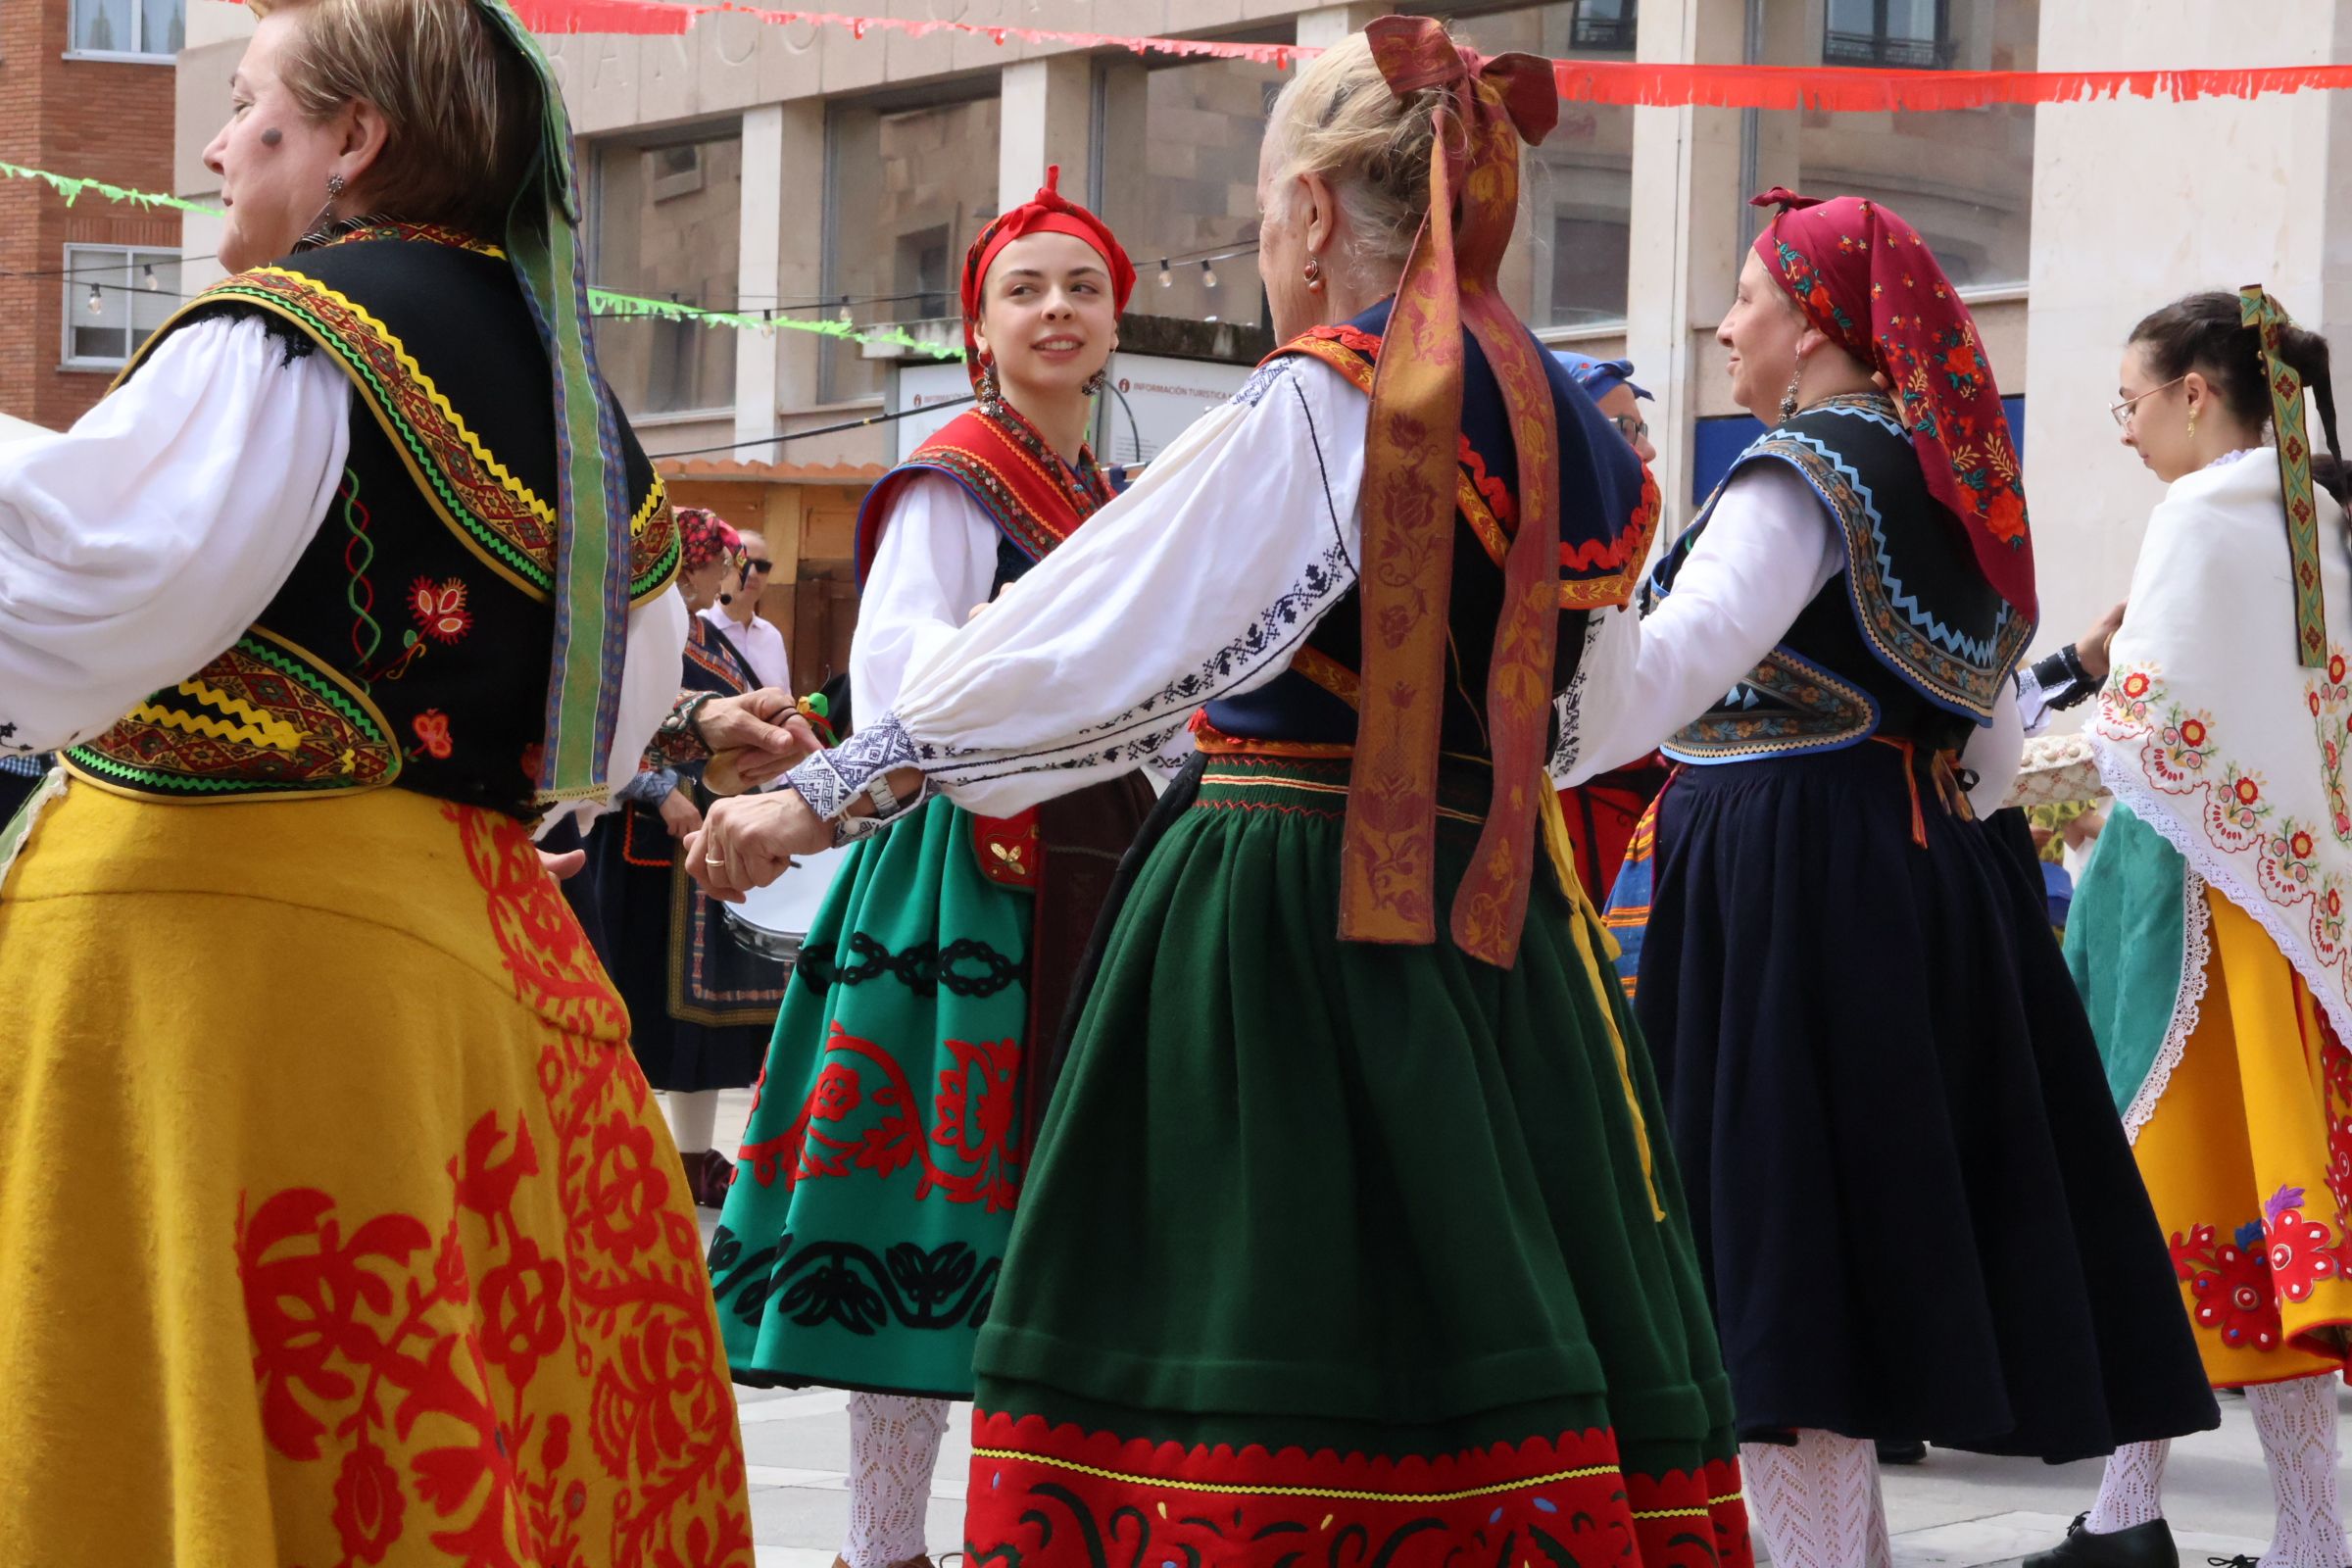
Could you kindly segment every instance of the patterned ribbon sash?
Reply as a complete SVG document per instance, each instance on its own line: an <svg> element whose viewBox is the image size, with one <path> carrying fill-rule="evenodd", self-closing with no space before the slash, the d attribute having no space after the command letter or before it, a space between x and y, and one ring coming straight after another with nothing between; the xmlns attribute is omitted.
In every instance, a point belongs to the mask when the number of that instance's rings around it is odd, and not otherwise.
<svg viewBox="0 0 2352 1568"><path fill-rule="evenodd" d="M2258 328L2272 403L2277 448L2290 544L2299 664L2305 668L2325 668L2328 660L2323 587L2320 568L2318 520L2304 410L2304 382L2281 357L2283 334L2291 319L2260 284L2240 289L2241 324ZM2332 421L2331 407L2322 411Z"/></svg>
<svg viewBox="0 0 2352 1568"><path fill-rule="evenodd" d="M474 0L486 21L520 52L540 91L543 110L541 148L511 212L506 247L550 362L557 441L559 535L554 594L555 624L544 736L535 798L541 804L606 796L605 771L614 738L630 601L630 521L618 420L599 376L578 225L581 220L568 117L552 66L537 40L506 0Z"/></svg>
<svg viewBox="0 0 2352 1568"><path fill-rule="evenodd" d="M1430 209L1403 272L1373 389L1364 488L1362 700L1344 842L1340 934L1343 940L1423 945L1434 943L1436 800L1455 517L1452 510L1464 375L1463 328L1476 338L1497 377L1517 451L1520 522L1504 561L1504 604L1494 638L1487 698L1494 766L1494 802L1451 913L1451 935L1463 953L1505 968L1516 958L1533 875L1556 639L1559 461L1551 397L1536 344L1498 294L1498 271L1517 215L1519 140L1540 143L1557 121L1557 100L1548 63L1518 53L1488 60L1455 46L1435 20L1387 16L1365 29L1384 77L1398 96L1445 88L1432 157Z"/></svg>

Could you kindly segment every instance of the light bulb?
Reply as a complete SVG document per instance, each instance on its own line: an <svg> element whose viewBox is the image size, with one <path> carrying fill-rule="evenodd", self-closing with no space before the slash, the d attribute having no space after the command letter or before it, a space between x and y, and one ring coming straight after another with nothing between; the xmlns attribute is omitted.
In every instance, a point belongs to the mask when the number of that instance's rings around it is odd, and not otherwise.
<svg viewBox="0 0 2352 1568"><path fill-rule="evenodd" d="M839 310L838 320L845 325L853 324L853 317L849 297L844 296Z"/></svg>
<svg viewBox="0 0 2352 1568"><path fill-rule="evenodd" d="M142 285L149 289L155 289L160 286L156 271L152 264L148 264L143 267L141 276Z"/></svg>
<svg viewBox="0 0 2352 1568"><path fill-rule="evenodd" d="M87 301L87 310L91 315L103 315L103 300L100 287L93 283Z"/></svg>
<svg viewBox="0 0 2352 1568"><path fill-rule="evenodd" d="M1159 262L1158 270L1158 283L1161 288L1165 289L1173 286L1173 276L1167 260L1163 259Z"/></svg>
<svg viewBox="0 0 2352 1568"><path fill-rule="evenodd" d="M1209 262L1205 259L1201 262L1202 279L1202 287L1213 290L1219 287L1219 281Z"/></svg>

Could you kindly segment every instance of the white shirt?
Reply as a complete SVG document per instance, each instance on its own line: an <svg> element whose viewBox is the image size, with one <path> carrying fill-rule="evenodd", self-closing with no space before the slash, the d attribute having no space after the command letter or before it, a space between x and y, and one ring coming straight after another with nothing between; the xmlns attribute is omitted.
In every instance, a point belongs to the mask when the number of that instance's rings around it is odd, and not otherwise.
<svg viewBox="0 0 2352 1568"><path fill-rule="evenodd" d="M731 618L724 607L713 605L701 612L703 618L725 635L750 667L761 689L771 687L792 693L788 652L780 630L755 612L748 626Z"/></svg>
<svg viewBox="0 0 2352 1568"><path fill-rule="evenodd" d="M351 382L326 354L287 357L259 320L219 318L189 324L161 343L140 372L67 430L0 448L0 751L56 751L102 732L143 698L189 676L237 640L280 590L328 511L348 457ZM614 784L631 777L644 747L675 700L686 612L675 594L662 594L631 612L617 729L606 773Z"/></svg>
<svg viewBox="0 0 2352 1568"><path fill-rule="evenodd" d="M1675 577L1673 590L1645 619L1632 607L1597 613L1588 630L1587 651L1572 688L1559 699L1562 740L1552 765L1557 781L1571 786L1647 754L1715 704L1765 658L1814 597L1847 566L1839 532L1822 502L1795 469L1778 462L1757 462L1736 473ZM2003 680L1989 727L1977 728L1962 751L1962 764L1980 775L1970 799L1981 814L1997 808L2015 777L2024 738L2013 681Z"/></svg>
<svg viewBox="0 0 2352 1568"><path fill-rule="evenodd" d="M792 781L827 816L874 770L916 765L932 789L982 814L1002 815L1135 766L1176 747L1185 723L1200 706L1272 681L1357 580L1367 414L1365 394L1321 362L1291 356L1261 368L1233 402L1201 417L1157 458L1142 478L967 625L905 636L888 713L859 687L859 710L872 716L841 750L805 762ZM1842 545L1823 505L1792 469L1757 464L1733 480L1666 603L1646 624L1633 608L1593 613L1578 675L1558 698L1563 741L1551 760L1554 777L1571 784L1643 755L1709 708L1767 654L1818 591L1845 567ZM2005 795L2020 744L2013 696L2004 695L1994 728L1975 736L1963 760L1983 775L1978 804ZM948 605L969 586L959 580L926 592Z"/></svg>

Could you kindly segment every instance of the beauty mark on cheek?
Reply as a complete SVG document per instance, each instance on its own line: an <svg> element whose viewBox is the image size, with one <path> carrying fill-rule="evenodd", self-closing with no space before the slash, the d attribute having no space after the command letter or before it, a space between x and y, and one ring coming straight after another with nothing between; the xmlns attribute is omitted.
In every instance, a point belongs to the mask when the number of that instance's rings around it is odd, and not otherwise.
<svg viewBox="0 0 2352 1568"><path fill-rule="evenodd" d="M263 132L260 139L263 145L267 147L276 147L282 142L283 136L282 131L275 127L270 127Z"/></svg>

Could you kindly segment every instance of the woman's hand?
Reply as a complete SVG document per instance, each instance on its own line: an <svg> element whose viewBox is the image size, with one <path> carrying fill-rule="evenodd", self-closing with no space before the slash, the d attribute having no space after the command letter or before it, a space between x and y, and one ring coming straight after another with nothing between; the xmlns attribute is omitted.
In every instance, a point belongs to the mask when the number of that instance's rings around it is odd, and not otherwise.
<svg viewBox="0 0 2352 1568"><path fill-rule="evenodd" d="M2076 655L2083 669L2092 679L2103 682L2110 673L2110 646L2125 615L2127 605L2119 603L2098 618L2093 624L2075 644Z"/></svg>
<svg viewBox="0 0 2352 1568"><path fill-rule="evenodd" d="M552 854L543 850L537 851L543 869L552 877L560 881L567 879L576 874L584 867L586 857L584 850L577 849L562 854Z"/></svg>
<svg viewBox="0 0 2352 1568"><path fill-rule="evenodd" d="M689 873L711 897L739 903L745 890L769 885L790 866L795 857L814 855L832 847L835 830L795 791L787 789L761 795L721 801L714 805L701 831L687 838L685 851Z"/></svg>
<svg viewBox="0 0 2352 1568"><path fill-rule="evenodd" d="M779 688L765 688L743 696L712 699L696 711L696 724L712 755L704 774L704 784L715 794L734 795L780 777L799 761L821 748L808 720L800 714L791 694Z"/></svg>
<svg viewBox="0 0 2352 1568"><path fill-rule="evenodd" d="M702 824L702 814L690 797L682 790L674 790L662 799L659 808L660 814L672 837L682 839L698 830Z"/></svg>

